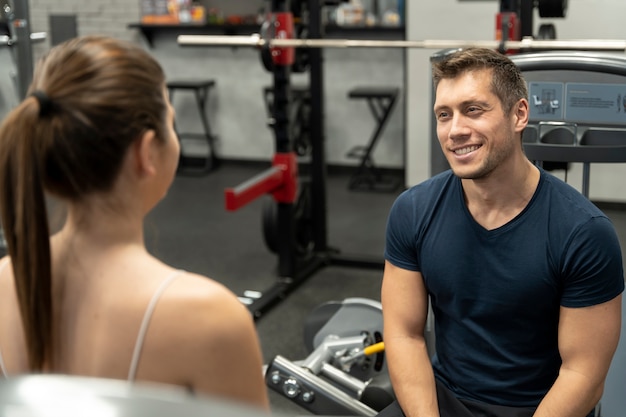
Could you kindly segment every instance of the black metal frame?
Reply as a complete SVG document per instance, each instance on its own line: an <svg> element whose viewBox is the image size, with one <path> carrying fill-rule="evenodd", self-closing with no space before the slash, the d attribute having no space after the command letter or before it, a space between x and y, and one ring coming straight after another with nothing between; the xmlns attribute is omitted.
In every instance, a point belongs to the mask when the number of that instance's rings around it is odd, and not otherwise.
<svg viewBox="0 0 626 417"><path fill-rule="evenodd" d="M532 37L533 33L534 1L522 0L500 0L500 12L515 12L519 18L520 22L520 35L522 38L527 37Z"/></svg>

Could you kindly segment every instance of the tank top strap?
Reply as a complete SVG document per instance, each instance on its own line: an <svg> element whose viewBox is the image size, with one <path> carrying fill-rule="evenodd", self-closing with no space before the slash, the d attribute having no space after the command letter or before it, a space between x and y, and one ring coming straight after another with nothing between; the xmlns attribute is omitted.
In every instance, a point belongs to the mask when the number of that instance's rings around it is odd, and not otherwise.
<svg viewBox="0 0 626 417"><path fill-rule="evenodd" d="M182 270L177 270L168 276L159 286L153 295L149 303L143 318L137 338L132 357L128 377L128 382L134 382L136 376L138 364L140 359L143 346L148 327L155 308L162 294L171 283L185 271Z"/></svg>
<svg viewBox="0 0 626 417"><path fill-rule="evenodd" d="M2 355L1 348L0 351L0 371L3 377L8 377L8 373L6 369ZM4 262L0 265L0 274L4 271L5 267L9 264L10 260L7 256Z"/></svg>

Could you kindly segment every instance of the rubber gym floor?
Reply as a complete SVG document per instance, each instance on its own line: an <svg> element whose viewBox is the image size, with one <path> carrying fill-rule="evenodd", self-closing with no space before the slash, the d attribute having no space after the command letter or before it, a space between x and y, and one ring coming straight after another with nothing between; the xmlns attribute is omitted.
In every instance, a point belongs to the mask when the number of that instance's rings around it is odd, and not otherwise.
<svg viewBox="0 0 626 417"><path fill-rule="evenodd" d="M262 232L262 210L264 199L256 200L235 212L227 212L224 207L224 189L235 186L263 171L270 165L242 163L226 161L217 169L203 176L178 175L164 200L149 215L146 222L146 243L149 250L164 261L180 268L206 275L222 283L240 296L246 290L262 291L269 288L277 279L276 271L277 257L266 248ZM382 273L378 271L348 267L333 266L320 269L256 322L265 364L278 354L291 360L303 359L308 355L303 342L303 324L310 311L321 303L342 300L349 297L364 297L379 300ZM374 259L382 259L386 218L392 203L401 190L390 193L381 193L349 191L347 187L350 171L342 168L338 170L329 169L326 183L327 193L328 243L343 253L370 256ZM270 390L270 399L273 412L284 415L309 415L307 411ZM621 207L603 208L617 228L624 253L626 247L626 210ZM621 342L613 365L626 370L626 343ZM624 385L623 375L611 383L611 373L607 382L607 390L618 390L616 384Z"/></svg>

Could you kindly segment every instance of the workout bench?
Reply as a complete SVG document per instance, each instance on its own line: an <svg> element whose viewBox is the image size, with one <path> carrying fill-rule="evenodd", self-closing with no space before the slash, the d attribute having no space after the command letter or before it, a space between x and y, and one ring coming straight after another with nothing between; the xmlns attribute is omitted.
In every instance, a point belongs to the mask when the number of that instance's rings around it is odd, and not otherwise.
<svg viewBox="0 0 626 417"><path fill-rule="evenodd" d="M374 149L395 105L400 89L395 87L358 87L349 91L348 96L351 99L366 99L368 103L370 110L377 124L373 132L367 145L359 145L354 147L347 153L346 157L360 159L360 163L357 169L353 174L349 182L349 189L353 190L362 189L376 191L393 191L401 184L398 178L390 178L383 175L379 168L375 166L372 156Z"/></svg>

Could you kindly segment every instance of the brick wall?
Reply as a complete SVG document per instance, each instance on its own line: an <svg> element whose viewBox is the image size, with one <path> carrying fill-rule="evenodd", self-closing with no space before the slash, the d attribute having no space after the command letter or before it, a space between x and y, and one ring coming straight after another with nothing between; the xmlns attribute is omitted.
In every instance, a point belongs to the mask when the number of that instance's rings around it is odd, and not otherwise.
<svg viewBox="0 0 626 417"><path fill-rule="evenodd" d="M139 40L138 30L127 28L129 23L134 23L140 21L139 1L129 0L30 0L31 32L49 32L49 14L75 14L77 18L77 29L79 35L98 34L107 35L126 40ZM50 46L49 42L33 45L34 56L38 56L47 50Z"/></svg>
<svg viewBox="0 0 626 417"><path fill-rule="evenodd" d="M49 14L75 14L77 17L78 35L99 34L107 35L126 40L141 41L140 36L137 30L128 28L128 24L140 22L140 0L29 0L32 32L49 32ZM208 7L215 7L226 15L235 14L244 14L259 11L264 5L264 1L260 0L202 0L198 2ZM46 51L50 46L49 42L34 45L33 50L36 58Z"/></svg>

